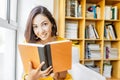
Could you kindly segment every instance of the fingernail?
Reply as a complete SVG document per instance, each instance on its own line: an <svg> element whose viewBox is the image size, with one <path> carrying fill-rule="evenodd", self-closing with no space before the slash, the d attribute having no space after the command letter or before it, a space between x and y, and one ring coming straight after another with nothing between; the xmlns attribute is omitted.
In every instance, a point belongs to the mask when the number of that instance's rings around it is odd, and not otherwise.
<svg viewBox="0 0 120 80"><path fill-rule="evenodd" d="M46 62L42 61L42 65L43 64Z"/></svg>

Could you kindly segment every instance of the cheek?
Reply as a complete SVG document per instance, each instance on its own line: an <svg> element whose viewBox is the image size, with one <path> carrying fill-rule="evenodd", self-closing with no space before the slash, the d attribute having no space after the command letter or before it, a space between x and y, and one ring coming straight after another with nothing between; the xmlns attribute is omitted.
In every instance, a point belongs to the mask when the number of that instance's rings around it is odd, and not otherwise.
<svg viewBox="0 0 120 80"><path fill-rule="evenodd" d="M33 32L36 33L36 29L33 29Z"/></svg>
<svg viewBox="0 0 120 80"><path fill-rule="evenodd" d="M35 35L39 34L38 33L38 29L35 29L33 30Z"/></svg>
<svg viewBox="0 0 120 80"><path fill-rule="evenodd" d="M50 33L52 32L52 31L51 27L48 27L47 29L46 27L46 31Z"/></svg>

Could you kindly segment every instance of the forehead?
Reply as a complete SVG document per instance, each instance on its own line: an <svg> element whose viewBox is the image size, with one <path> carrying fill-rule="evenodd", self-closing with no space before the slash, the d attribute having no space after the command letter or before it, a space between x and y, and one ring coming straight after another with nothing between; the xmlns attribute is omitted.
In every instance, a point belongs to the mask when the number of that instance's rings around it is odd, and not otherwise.
<svg viewBox="0 0 120 80"><path fill-rule="evenodd" d="M41 23L45 21L49 21L49 19L45 16L41 14L37 14L33 19L33 23L39 23L37 22Z"/></svg>

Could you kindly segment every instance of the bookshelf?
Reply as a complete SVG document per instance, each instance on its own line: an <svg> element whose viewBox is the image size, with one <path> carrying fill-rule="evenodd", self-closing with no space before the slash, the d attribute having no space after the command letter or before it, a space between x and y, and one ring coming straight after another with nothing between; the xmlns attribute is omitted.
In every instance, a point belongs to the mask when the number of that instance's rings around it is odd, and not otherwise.
<svg viewBox="0 0 120 80"><path fill-rule="evenodd" d="M80 63L86 65L86 64L91 65L94 63L95 66L97 66L96 70L98 70L100 74L104 75L104 64L107 62L109 62L112 67L111 71L111 75L107 76L106 79L109 80L120 80L120 31L120 0L59 0L59 23L58 28L59 32L59 36L66 38L66 27L66 22L71 21L72 24L72 21L77 23L77 31L72 31L73 33L77 32L77 36L75 38L71 36L69 35L72 35L68 33L67 36L69 36L71 37L67 37L69 39L72 41L73 41L74 45L79 45L80 50L79 53ZM95 47L94 44L96 45L97 44L99 45L100 51L95 53L97 53L97 54L92 54L92 56L91 58L91 52L89 57L89 53L85 52L88 51L86 47L88 47L87 43L89 44L93 44L91 48ZM105 26L109 25L107 24L112 25L113 30L111 32L111 28L106 29ZM98 33L96 34L100 37L96 37L95 31ZM92 28L94 28L93 32L90 32ZM99 53L99 57L96 58L96 55L98 55ZM94 26L90 28L90 25ZM72 3L72 8L70 7L71 5ZM106 49L106 46L108 48ZM94 52L96 51L94 50L93 50ZM71 14L72 12L72 16ZM69 30L67 31L69 32ZM81 15L78 15L79 14ZM117 36L114 36L115 35Z"/></svg>

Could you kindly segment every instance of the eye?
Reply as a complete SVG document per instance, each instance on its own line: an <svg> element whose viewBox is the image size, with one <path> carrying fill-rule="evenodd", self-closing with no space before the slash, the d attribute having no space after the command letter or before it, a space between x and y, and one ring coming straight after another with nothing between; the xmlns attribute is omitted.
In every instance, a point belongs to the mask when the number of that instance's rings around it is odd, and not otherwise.
<svg viewBox="0 0 120 80"><path fill-rule="evenodd" d="M45 26L49 23L43 23L44 27Z"/></svg>
<svg viewBox="0 0 120 80"><path fill-rule="evenodd" d="M38 26L37 25L33 25L33 28L37 28Z"/></svg>

